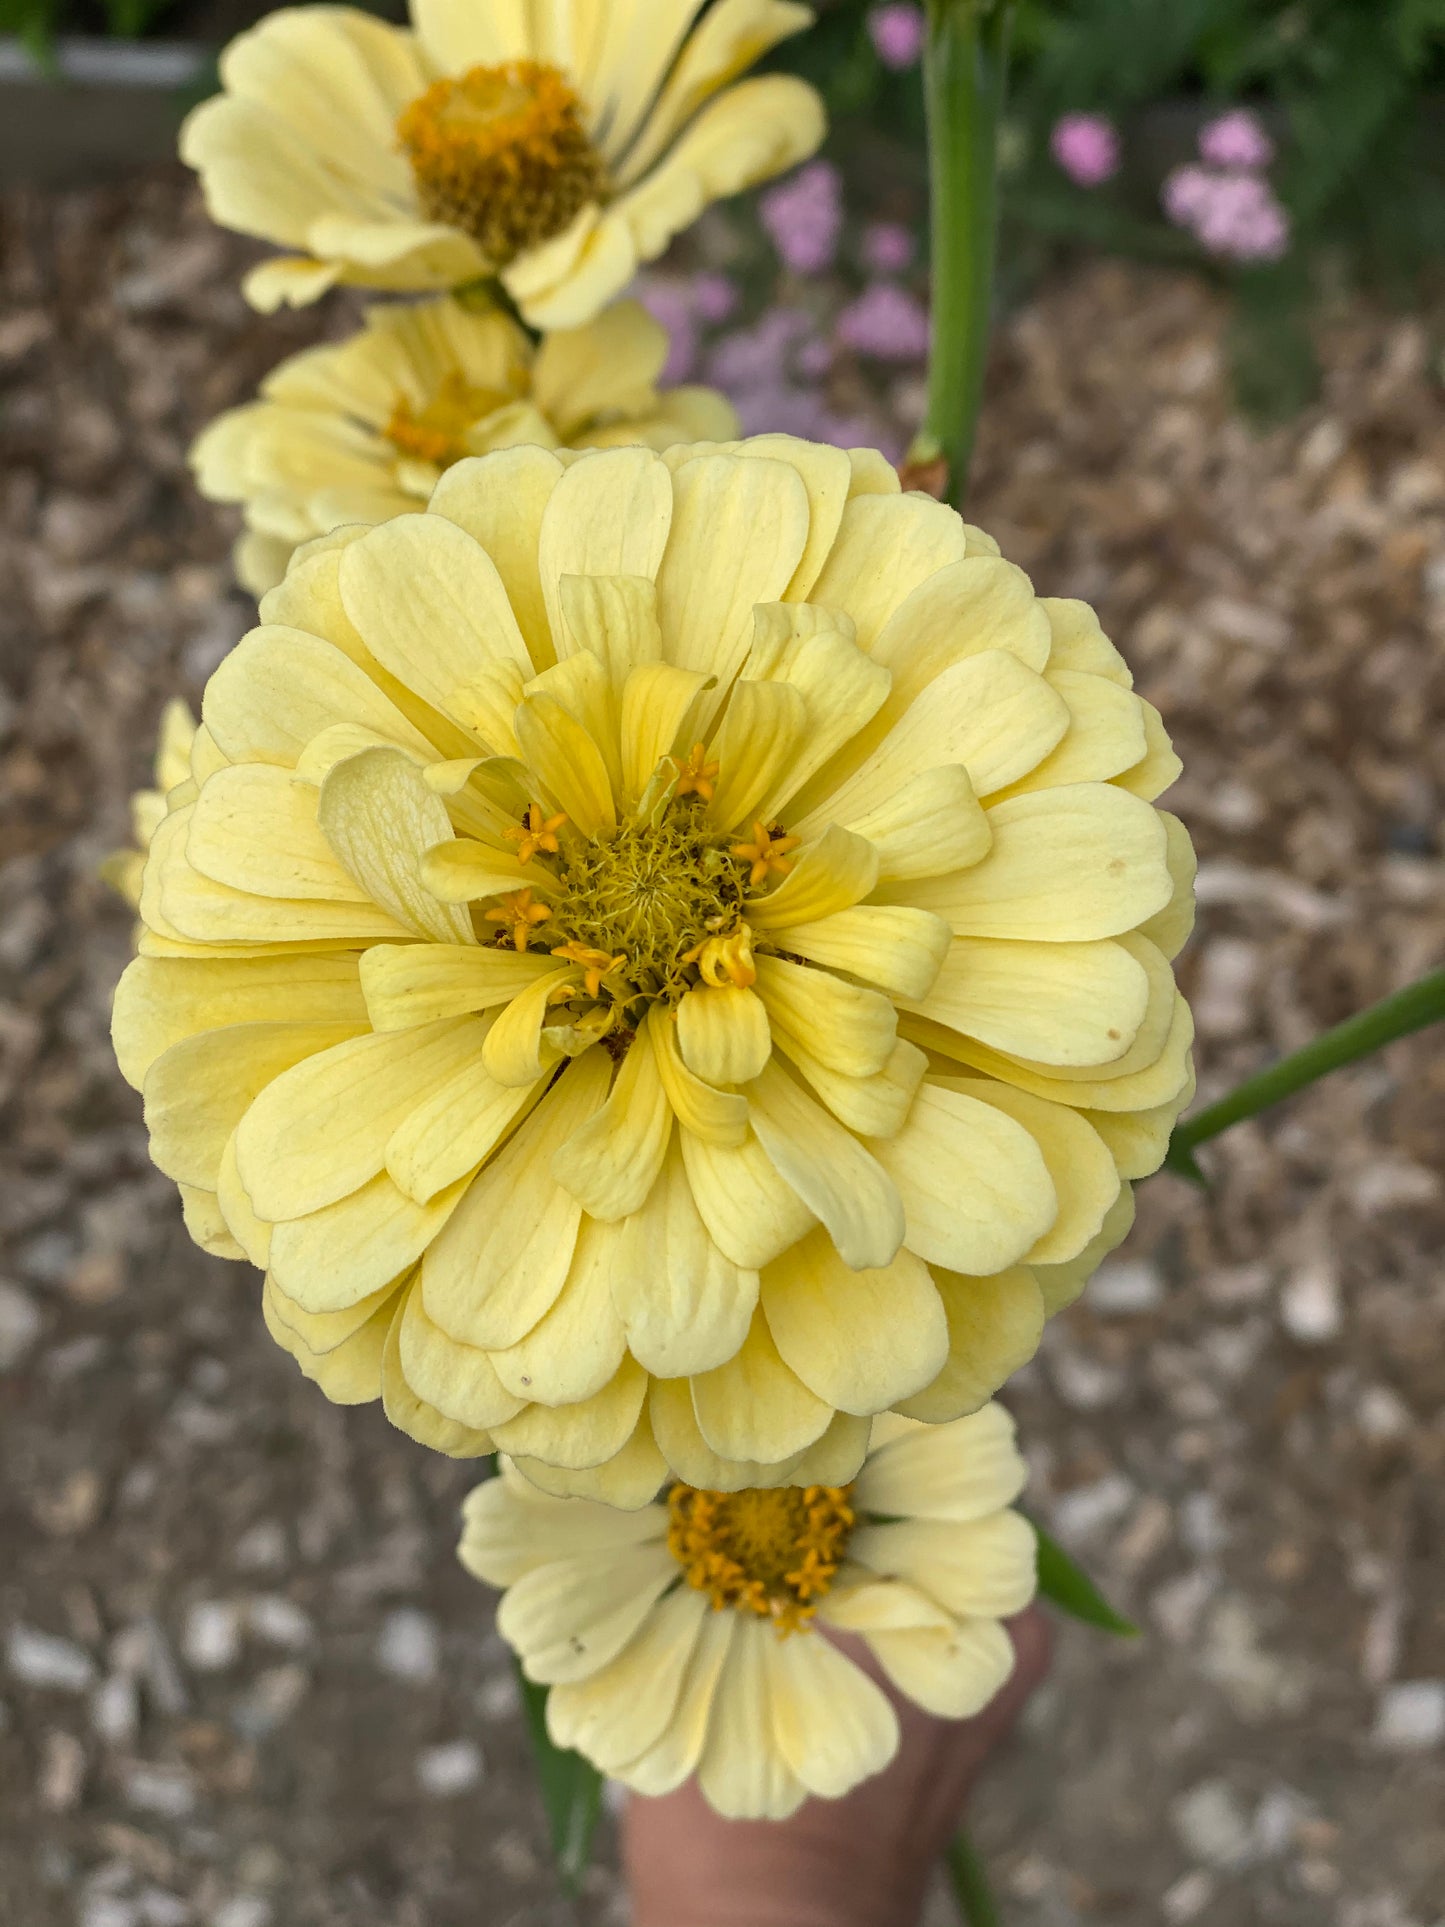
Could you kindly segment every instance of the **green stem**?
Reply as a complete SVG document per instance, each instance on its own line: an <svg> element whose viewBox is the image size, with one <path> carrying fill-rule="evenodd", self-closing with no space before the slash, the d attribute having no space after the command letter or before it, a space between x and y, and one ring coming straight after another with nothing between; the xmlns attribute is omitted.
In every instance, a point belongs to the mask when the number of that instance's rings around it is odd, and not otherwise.
<svg viewBox="0 0 1445 1927"><path fill-rule="evenodd" d="M959 504L964 495L981 401L990 328L996 232L996 164L999 122L1006 90L1008 42L1015 0L929 0L924 82L930 149L933 333L926 421L910 459L926 461L942 457L947 467L947 499Z"/></svg>
<svg viewBox="0 0 1445 1927"><path fill-rule="evenodd" d="M999 1927L1000 1917L981 1859L964 1832L960 1830L954 1836L947 1851L947 1861L955 1898L965 1927Z"/></svg>
<svg viewBox="0 0 1445 1927"><path fill-rule="evenodd" d="M1192 1155L1196 1146L1303 1089L1329 1073L1378 1050L1397 1039L1445 1019L1445 969L1440 969L1350 1018L1251 1079L1174 1130L1165 1166L1192 1179L1201 1177Z"/></svg>

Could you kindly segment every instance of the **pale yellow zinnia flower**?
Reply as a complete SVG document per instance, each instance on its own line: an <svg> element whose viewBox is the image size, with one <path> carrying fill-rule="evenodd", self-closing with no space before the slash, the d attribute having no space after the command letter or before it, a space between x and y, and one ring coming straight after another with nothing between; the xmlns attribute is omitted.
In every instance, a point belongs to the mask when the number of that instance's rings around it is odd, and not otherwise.
<svg viewBox="0 0 1445 1927"><path fill-rule="evenodd" d="M221 224L298 251L252 271L245 292L259 309L309 302L338 282L405 291L441 291L498 274L531 325L565 329L587 322L712 201L765 181L814 152L825 132L822 105L811 87L786 75L737 80L768 48L812 23L809 8L779 0L625 0L415 0L409 31L348 7L281 9L232 42L220 60L223 93L195 109L182 129L181 156L200 172L211 214Z"/></svg>
<svg viewBox="0 0 1445 1927"><path fill-rule="evenodd" d="M201 492L213 500L244 503L247 527L235 550L236 570L243 585L259 596L278 582L296 545L343 524L380 521L424 506L442 472L458 459L524 443L553 447L667 446L736 435L736 413L722 395L704 387L657 388L668 350L667 332L638 302L617 302L584 328L550 334L535 348L524 330L498 309L443 297L425 303L376 307L363 330L342 343L307 350L282 363L262 384L261 400L220 415L199 437L190 455Z"/></svg>
<svg viewBox="0 0 1445 1927"><path fill-rule="evenodd" d="M554 1743L580 1751L603 1772L648 1796L669 1793L693 1775L711 1805L727 1817L785 1819L810 1795L835 1799L889 1764L899 1741L895 1711L875 1682L820 1633L823 1626L859 1635L901 1695L945 1719L971 1717L991 1700L1014 1669L1013 1647L1001 1620L1024 1609L1035 1591L1036 1543L1031 1526L1009 1507L1026 1481L1007 1412L991 1405L951 1424L928 1428L891 1415L877 1422L869 1454L852 1484L714 1492L675 1484L661 1502L633 1512L540 1493L503 1460L500 1475L471 1492L459 1556L471 1573L505 1590L496 1622L532 1680L548 1686L547 1723Z"/></svg>
<svg viewBox="0 0 1445 1927"><path fill-rule="evenodd" d="M700 1488L849 1480L879 1410L947 1421L979 1406L1036 1345L1043 1321L1128 1227L1131 1179L1157 1166L1190 1085L1190 1022L1167 961L1188 929L1192 861L1184 832L1149 801L1178 771L1158 721L1083 604L1047 601L950 508L900 489L885 460L772 436L729 446L561 454L527 446L455 464L423 513L339 531L305 548L207 688L188 787L173 792L144 873L142 954L118 988L114 1033L123 1071L144 1092L155 1161L182 1185L204 1243L267 1267L266 1316L275 1336L336 1399L375 1398L414 1436L459 1455L500 1447L549 1486L641 1504L669 1469Z"/></svg>
<svg viewBox="0 0 1445 1927"><path fill-rule="evenodd" d="M153 764L154 787L135 792L129 800L134 847L111 852L100 864L100 874L134 909L139 907L143 869L153 834L166 814L168 793L190 779L190 753L197 725L187 704L178 698L169 701L162 713Z"/></svg>

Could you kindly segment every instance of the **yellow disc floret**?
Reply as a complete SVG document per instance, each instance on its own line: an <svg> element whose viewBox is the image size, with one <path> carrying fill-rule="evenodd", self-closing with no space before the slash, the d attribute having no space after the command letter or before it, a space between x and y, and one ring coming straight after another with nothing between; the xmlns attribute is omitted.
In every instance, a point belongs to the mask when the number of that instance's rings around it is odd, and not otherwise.
<svg viewBox="0 0 1445 1927"><path fill-rule="evenodd" d="M709 1595L716 1610L730 1607L773 1620L784 1634L804 1627L833 1582L853 1528L852 1486L794 1486L723 1493L678 1483L669 1492L668 1546L690 1586Z"/></svg>
<svg viewBox="0 0 1445 1927"><path fill-rule="evenodd" d="M463 458L469 451L465 436L474 423L497 408L507 398L495 392L470 386L458 372L447 372L433 398L421 410L414 409L405 396L399 396L382 432L399 453L444 468Z"/></svg>
<svg viewBox="0 0 1445 1927"><path fill-rule="evenodd" d="M404 110L397 122L398 139L412 166L423 210L428 218L468 233L497 268L562 232L587 203L599 197L604 185L605 167L587 132L578 95L557 67L520 59L497 66L477 66L458 77L441 78Z"/></svg>

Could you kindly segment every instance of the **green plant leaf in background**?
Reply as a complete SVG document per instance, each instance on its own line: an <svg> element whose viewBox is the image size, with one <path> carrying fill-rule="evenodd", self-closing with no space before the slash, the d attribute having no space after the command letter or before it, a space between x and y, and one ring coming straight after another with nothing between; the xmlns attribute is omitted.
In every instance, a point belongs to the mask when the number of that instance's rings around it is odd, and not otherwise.
<svg viewBox="0 0 1445 1927"><path fill-rule="evenodd" d="M1121 1637L1137 1637L1140 1629L1112 1607L1086 1572L1035 1522L1031 1521L1038 1540L1038 1593L1068 1615L1098 1629Z"/></svg>
<svg viewBox="0 0 1445 1927"><path fill-rule="evenodd" d="M578 1892L590 1858L592 1841L601 1805L602 1775L577 1752L556 1747L548 1734L546 1720L547 1688L528 1680L518 1664L517 1674L537 1766L539 1784L547 1814L554 1856L561 1880L572 1895Z"/></svg>

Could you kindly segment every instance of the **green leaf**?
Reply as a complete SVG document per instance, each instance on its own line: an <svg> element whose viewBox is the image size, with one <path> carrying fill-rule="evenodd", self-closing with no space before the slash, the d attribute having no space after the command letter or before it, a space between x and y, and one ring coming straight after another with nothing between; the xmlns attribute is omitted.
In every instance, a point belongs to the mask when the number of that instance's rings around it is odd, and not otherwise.
<svg viewBox="0 0 1445 1927"><path fill-rule="evenodd" d="M1098 1629L1123 1637L1137 1637L1140 1629L1112 1608L1092 1580L1047 1533L1032 1521L1038 1542L1038 1593L1067 1614Z"/></svg>
<svg viewBox="0 0 1445 1927"><path fill-rule="evenodd" d="M554 1856L561 1880L571 1895L577 1893L589 1862L591 1846L601 1802L602 1775L576 1751L558 1748L548 1735L546 1720L548 1689L527 1679L518 1664L517 1671L528 1727L536 1759L540 1788L547 1813Z"/></svg>
<svg viewBox="0 0 1445 1927"><path fill-rule="evenodd" d="M946 1856L950 1879L964 1927L999 1927L1001 1918L981 1859L965 1832L959 1830L950 1842Z"/></svg>

